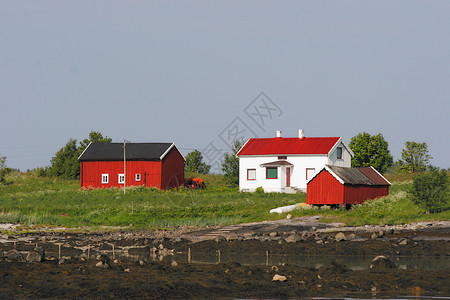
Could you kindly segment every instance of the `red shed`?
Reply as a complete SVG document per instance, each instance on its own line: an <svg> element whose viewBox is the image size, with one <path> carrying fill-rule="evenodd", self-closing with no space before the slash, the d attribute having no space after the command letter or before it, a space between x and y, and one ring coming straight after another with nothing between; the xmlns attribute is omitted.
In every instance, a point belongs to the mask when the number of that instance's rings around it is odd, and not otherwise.
<svg viewBox="0 0 450 300"><path fill-rule="evenodd" d="M126 143L126 155L125 164L126 174L124 174L124 143L91 143L78 158L80 162L80 183L82 188L98 188L121 187L126 183L126 186L139 186L154 187L161 189L175 188L183 184L184 180L184 158L174 143Z"/></svg>
<svg viewBox="0 0 450 300"><path fill-rule="evenodd" d="M366 200L388 195L389 191L390 182L380 174L377 170L372 167L358 168L348 168L326 165L323 169L314 176L307 184L307 199L306 203L312 205L340 205L361 204Z"/></svg>

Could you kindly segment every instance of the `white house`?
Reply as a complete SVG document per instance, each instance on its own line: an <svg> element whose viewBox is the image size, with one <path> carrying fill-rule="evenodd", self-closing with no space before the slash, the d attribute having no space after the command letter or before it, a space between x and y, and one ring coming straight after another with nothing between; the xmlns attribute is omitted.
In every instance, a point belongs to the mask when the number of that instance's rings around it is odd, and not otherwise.
<svg viewBox="0 0 450 300"><path fill-rule="evenodd" d="M346 145L341 137L305 137L302 129L299 129L299 137L289 138L285 138L281 137L281 131L277 131L277 137L273 138L255 138L249 139L239 151L236 156L239 158L239 187L240 191L254 192L259 186L263 188L265 192L277 192L294 193L298 191L306 192L307 182L326 165L345 167L351 167L351 160L353 153L350 148Z"/></svg>

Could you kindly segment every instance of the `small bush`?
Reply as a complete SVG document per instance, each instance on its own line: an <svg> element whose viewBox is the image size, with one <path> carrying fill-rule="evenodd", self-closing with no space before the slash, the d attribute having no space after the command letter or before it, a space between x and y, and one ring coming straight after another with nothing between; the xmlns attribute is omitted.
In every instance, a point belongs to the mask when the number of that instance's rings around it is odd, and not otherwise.
<svg viewBox="0 0 450 300"><path fill-rule="evenodd" d="M449 197L448 190L448 175L446 170L433 169L429 172L416 176L413 181L412 196L414 202L419 206L425 209L427 212L434 213L443 211L448 208Z"/></svg>
<svg viewBox="0 0 450 300"><path fill-rule="evenodd" d="M264 193L264 189L262 187L258 187L257 189L256 187L255 193L259 194L263 194Z"/></svg>

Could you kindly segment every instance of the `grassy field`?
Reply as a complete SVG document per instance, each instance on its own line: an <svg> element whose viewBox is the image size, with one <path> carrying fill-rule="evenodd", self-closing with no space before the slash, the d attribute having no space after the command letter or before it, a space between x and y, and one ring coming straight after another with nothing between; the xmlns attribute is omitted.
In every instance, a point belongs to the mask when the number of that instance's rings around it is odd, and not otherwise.
<svg viewBox="0 0 450 300"><path fill-rule="evenodd" d="M8 184L0 187L0 223L19 223L29 225L47 225L89 230L103 228L103 226L141 228L168 228L187 225L192 226L204 226L223 225L285 218L286 214L270 214L269 209L306 201L306 195L302 194L252 193L239 193L237 188L226 187L220 175L201 175L209 185L207 190L186 190L186 189L163 191L150 188L134 187L129 188L126 195L119 189L80 190L78 181L39 177L26 173L13 173L7 178ZM424 220L450 220L450 210L437 214L426 214L409 199L407 192L412 182L411 175L400 178L387 178L393 182L390 195L381 199L370 201L349 211L341 210L327 210L321 209L297 210L289 213L294 216L322 214L326 220L344 222L350 225L381 224L398 224Z"/></svg>

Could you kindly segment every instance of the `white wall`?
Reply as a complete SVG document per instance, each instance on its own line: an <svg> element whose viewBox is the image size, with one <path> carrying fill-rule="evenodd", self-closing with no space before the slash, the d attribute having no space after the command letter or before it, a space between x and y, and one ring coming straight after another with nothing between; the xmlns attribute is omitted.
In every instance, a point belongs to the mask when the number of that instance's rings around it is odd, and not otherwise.
<svg viewBox="0 0 450 300"><path fill-rule="evenodd" d="M351 167L351 155L350 153L343 144L342 141L334 150L330 155L329 159L327 164L342 167ZM341 147L342 149L342 159L337 159L337 147Z"/></svg>

